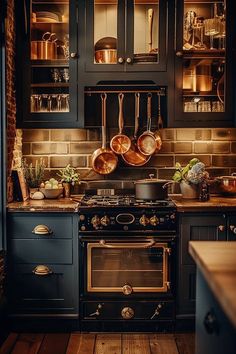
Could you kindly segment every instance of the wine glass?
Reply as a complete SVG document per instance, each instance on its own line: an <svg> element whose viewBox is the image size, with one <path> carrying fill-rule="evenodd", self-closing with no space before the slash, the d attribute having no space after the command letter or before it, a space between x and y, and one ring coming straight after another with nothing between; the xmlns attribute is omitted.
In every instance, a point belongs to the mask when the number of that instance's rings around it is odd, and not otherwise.
<svg viewBox="0 0 236 354"><path fill-rule="evenodd" d="M220 30L220 19L217 17L213 17L215 18L212 18L204 20L205 31L205 35L210 37L210 50L214 50L215 49L213 44L213 40L215 35L219 34Z"/></svg>

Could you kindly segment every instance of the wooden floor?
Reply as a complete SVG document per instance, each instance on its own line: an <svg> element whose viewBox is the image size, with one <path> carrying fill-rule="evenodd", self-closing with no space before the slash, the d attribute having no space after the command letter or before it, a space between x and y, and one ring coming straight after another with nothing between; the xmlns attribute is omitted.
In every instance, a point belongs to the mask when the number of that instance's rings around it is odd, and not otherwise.
<svg viewBox="0 0 236 354"><path fill-rule="evenodd" d="M194 334L190 333L186 334L149 334L117 333L82 334L76 333L48 333L44 334L38 333L24 333L20 334L14 333L10 334L0 349L0 354L194 354Z"/></svg>

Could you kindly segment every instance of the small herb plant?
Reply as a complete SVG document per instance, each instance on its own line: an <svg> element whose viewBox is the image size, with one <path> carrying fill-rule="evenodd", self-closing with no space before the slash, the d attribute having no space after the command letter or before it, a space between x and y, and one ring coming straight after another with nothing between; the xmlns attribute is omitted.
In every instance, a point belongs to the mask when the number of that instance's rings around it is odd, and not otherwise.
<svg viewBox="0 0 236 354"><path fill-rule="evenodd" d="M25 158L23 161L22 162L22 167L24 176L27 184L29 188L38 188L43 179L45 166L44 161L41 157L40 160L36 160L35 165L35 167L34 168L32 163L28 164Z"/></svg>
<svg viewBox="0 0 236 354"><path fill-rule="evenodd" d="M80 178L80 174L75 171L77 170L69 165L71 164L69 164L64 168L59 170L59 173L57 175L60 177L61 181L61 182L65 182L70 183L73 185L77 182L79 182Z"/></svg>
<svg viewBox="0 0 236 354"><path fill-rule="evenodd" d="M207 171L205 171L205 164L201 162L198 158L194 158L189 161L189 163L184 167L182 167L180 163L177 162L175 166L176 170L172 178L175 182L179 182L184 181L191 184L197 184L201 183L209 178L209 175Z"/></svg>

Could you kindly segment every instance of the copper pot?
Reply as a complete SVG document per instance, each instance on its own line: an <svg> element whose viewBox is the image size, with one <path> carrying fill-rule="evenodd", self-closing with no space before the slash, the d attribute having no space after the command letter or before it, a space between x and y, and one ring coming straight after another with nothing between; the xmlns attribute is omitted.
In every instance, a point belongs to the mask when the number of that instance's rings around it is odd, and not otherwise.
<svg viewBox="0 0 236 354"><path fill-rule="evenodd" d="M117 39L113 37L105 37L98 40L95 44L95 59L96 63L105 64L116 64L117 62Z"/></svg>
<svg viewBox="0 0 236 354"><path fill-rule="evenodd" d="M216 190L221 194L225 195L226 196L235 196L236 194L236 173L232 173L232 175L228 176L224 176L218 177L216 178L217 188Z"/></svg>
<svg viewBox="0 0 236 354"><path fill-rule="evenodd" d="M57 59L57 46L55 42L47 41L43 40L41 41L31 41L31 59L42 60L52 60Z"/></svg>

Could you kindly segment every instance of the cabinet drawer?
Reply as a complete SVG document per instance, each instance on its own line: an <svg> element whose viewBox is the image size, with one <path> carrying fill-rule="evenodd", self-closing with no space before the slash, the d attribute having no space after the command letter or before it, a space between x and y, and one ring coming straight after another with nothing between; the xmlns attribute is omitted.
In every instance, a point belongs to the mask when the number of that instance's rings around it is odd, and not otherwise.
<svg viewBox="0 0 236 354"><path fill-rule="evenodd" d="M14 263L22 264L25 263L47 263L68 264L72 264L72 240L56 239L33 240L31 239L15 239L10 241L9 252L11 260Z"/></svg>
<svg viewBox="0 0 236 354"><path fill-rule="evenodd" d="M45 264L49 269L51 273L47 275L38 275L34 274L35 264L30 264L28 265L17 265L12 268L9 274L10 280L9 284L11 284L8 288L8 298L10 299L11 307L11 311L21 313L47 313L74 312L77 307L76 293L77 281L76 276L77 272L75 272L74 267L69 265L51 265Z"/></svg>
<svg viewBox="0 0 236 354"><path fill-rule="evenodd" d="M61 213L53 214L52 213L48 214L42 213L38 214L32 213L17 213L13 214L8 214L8 233L9 237L14 238L43 238L47 237L54 238L72 238L73 223L73 219L72 215L66 215ZM39 225L43 225L50 230L48 234L45 228L45 233L40 233L42 229L35 233L32 231Z"/></svg>

